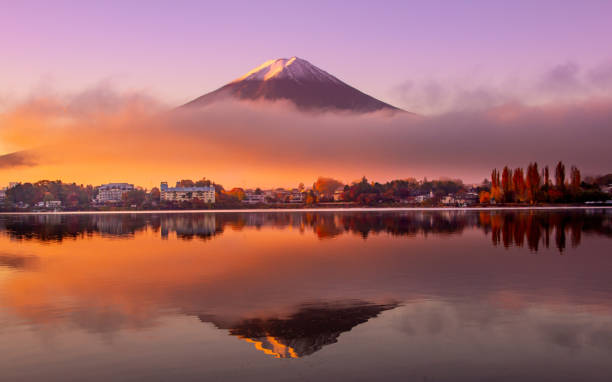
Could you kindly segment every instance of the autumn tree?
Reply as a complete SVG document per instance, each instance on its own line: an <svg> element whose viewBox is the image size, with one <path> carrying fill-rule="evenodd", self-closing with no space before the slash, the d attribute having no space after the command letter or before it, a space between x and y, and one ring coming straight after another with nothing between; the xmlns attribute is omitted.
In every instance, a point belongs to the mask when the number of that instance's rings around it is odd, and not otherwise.
<svg viewBox="0 0 612 382"><path fill-rule="evenodd" d="M305 202L307 205L311 205L316 203L317 201L316 196L313 191L314 190L309 190L306 194Z"/></svg>
<svg viewBox="0 0 612 382"><path fill-rule="evenodd" d="M327 198L333 197L334 192L344 186L341 182L332 178L323 177L319 177L313 185L313 189L321 195Z"/></svg>
<svg viewBox="0 0 612 382"><path fill-rule="evenodd" d="M503 198L505 202L513 202L512 187L512 170L505 166L502 172L501 179L501 185L503 193Z"/></svg>
<svg viewBox="0 0 612 382"><path fill-rule="evenodd" d="M559 161L555 169L555 184L557 188L563 190L565 187L565 165L560 161Z"/></svg>
<svg viewBox="0 0 612 382"><path fill-rule="evenodd" d="M481 191L479 195L479 202L482 203L489 203L490 201L490 193L487 191Z"/></svg>
<svg viewBox="0 0 612 382"><path fill-rule="evenodd" d="M539 174L538 167L536 162L528 164L526 183L527 195L528 199L532 204L536 202L538 192L540 188L541 179Z"/></svg>
<svg viewBox="0 0 612 382"><path fill-rule="evenodd" d="M513 188L515 195L516 201L525 201L525 195L526 187L525 182L524 173L522 168L518 168L514 170L512 179L513 183Z"/></svg>
<svg viewBox="0 0 612 382"><path fill-rule="evenodd" d="M134 205L139 206L144 202L146 198L146 194L144 190L140 189L133 189L123 194L122 197L123 204L126 206L130 206Z"/></svg>
<svg viewBox="0 0 612 382"><path fill-rule="evenodd" d="M242 201L245 197L245 191L241 188L234 188L227 192L227 194L232 196L236 198L240 201Z"/></svg>
<svg viewBox="0 0 612 382"><path fill-rule="evenodd" d="M493 169L491 175L491 185L490 198L496 201L497 202L501 202L502 200L502 193L500 187L500 175L498 170L497 169Z"/></svg>
<svg viewBox="0 0 612 382"><path fill-rule="evenodd" d="M155 187L153 187L150 192L149 197L152 202L159 202L161 196L159 188Z"/></svg>

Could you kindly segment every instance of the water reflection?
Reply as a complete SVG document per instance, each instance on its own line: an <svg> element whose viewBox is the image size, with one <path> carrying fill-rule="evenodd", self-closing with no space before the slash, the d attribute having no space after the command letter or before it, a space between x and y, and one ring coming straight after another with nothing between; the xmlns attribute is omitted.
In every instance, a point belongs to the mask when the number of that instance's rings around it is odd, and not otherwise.
<svg viewBox="0 0 612 382"><path fill-rule="evenodd" d="M271 372L313 380L334 375L338 379L358 379L431 380L563 380L576 369L591 380L610 380L612 340L612 215L607 209L566 211L463 211L158 214L0 216L0 352L13 355L0 360L0 367L8 380L64 380L66 368L44 368L40 365L65 365L69 360L57 358L71 349L89 354L93 363L87 371L107 380L115 375L99 373L99 365L107 361L111 371L134 354L144 354L141 367L131 362L124 369L126 379L182 379L174 371L183 370L190 378L266 380ZM239 363L249 372L229 377ZM512 369L511 374L498 375L500 364ZM373 373L383 364L385 376ZM155 378L144 371L155 370Z"/></svg>
<svg viewBox="0 0 612 382"><path fill-rule="evenodd" d="M228 228L235 231L251 228L297 229L303 232L313 232L319 239L331 238L347 234L356 234L367 240L368 236L384 233L396 236L411 236L435 234L461 234L465 228L478 227L491 236L493 245L514 246L522 247L526 244L530 250L537 251L542 246L549 248L552 244L562 253L566 247L568 239L572 247L579 246L583 232L612 237L612 215L609 210L545 211L495 211L460 211L371 212L271 213L152 214L55 215L7 215L0 217L0 231L17 240L61 241L68 238L77 239L97 234L102 236L131 237L137 232L152 229L166 239L171 233L182 239L208 239L221 234Z"/></svg>
<svg viewBox="0 0 612 382"><path fill-rule="evenodd" d="M217 328L227 330L230 334L252 344L258 350L275 358L297 358L310 355L319 350L326 345L337 343L339 335L379 315L383 311L395 308L399 305L395 303L385 304L374 304L361 301L308 304L297 307L295 311L287 317L266 317L244 318L237 321L224 322L220 317L200 315L200 320L204 322L212 322Z"/></svg>

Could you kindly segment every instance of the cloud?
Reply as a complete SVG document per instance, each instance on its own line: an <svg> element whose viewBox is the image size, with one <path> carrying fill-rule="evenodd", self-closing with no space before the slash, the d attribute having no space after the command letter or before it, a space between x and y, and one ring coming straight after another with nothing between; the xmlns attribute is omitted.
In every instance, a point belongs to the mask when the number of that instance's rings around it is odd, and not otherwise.
<svg viewBox="0 0 612 382"><path fill-rule="evenodd" d="M605 62L592 67L584 67L572 61L557 64L540 72L529 74L514 74L504 77L488 78L486 74L478 72L456 77L411 79L400 83L392 90L392 94L400 100L400 105L407 110L423 113L438 115L451 112L472 111L481 111L506 104L519 102L525 105L532 106L586 101L591 98L612 97L612 62Z"/></svg>
<svg viewBox="0 0 612 382"><path fill-rule="evenodd" d="M582 85L582 81L580 77L580 68L575 63L569 62L568 63L557 65L545 73L539 85L546 91L559 92L574 92L581 89Z"/></svg>
<svg viewBox="0 0 612 382"><path fill-rule="evenodd" d="M332 176L348 183L364 175L376 180L395 178L452 176L474 181L483 179L493 166L524 166L531 160L550 165L559 160L578 165L586 173L608 172L612 157L607 142L612 141L612 98L591 98L578 102L530 106L515 102L425 117L403 114L376 113L361 115L346 113L306 113L298 111L288 102L246 102L228 101L200 109L170 109L146 95L117 93L106 87L63 98L48 97L32 99L1 115L3 142L26 151L3 156L4 162L20 167L18 171L7 164L0 174L1 180L37 180L43 178L61 179L94 184L123 180L150 187L161 181L205 176L227 186L294 186L301 182L310 183L320 175ZM487 105L487 100L496 97L485 91L472 93L471 102ZM430 97L437 97L433 89Z"/></svg>
<svg viewBox="0 0 612 382"><path fill-rule="evenodd" d="M612 89L612 61L608 61L610 62L603 63L589 70L587 75L589 80L593 86L606 90Z"/></svg>
<svg viewBox="0 0 612 382"><path fill-rule="evenodd" d="M0 156L0 169L12 168L16 167L29 166L36 166L37 162L36 154L34 152L22 151Z"/></svg>

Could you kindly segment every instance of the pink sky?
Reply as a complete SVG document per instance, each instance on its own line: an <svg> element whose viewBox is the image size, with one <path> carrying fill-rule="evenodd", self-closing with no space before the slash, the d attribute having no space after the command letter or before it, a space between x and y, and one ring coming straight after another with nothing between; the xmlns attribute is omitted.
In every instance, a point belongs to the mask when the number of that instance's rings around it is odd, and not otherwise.
<svg viewBox="0 0 612 382"><path fill-rule="evenodd" d="M464 90L470 93L505 92L521 98L543 96L535 84L557 66L571 64L586 75L612 61L610 46L612 2L606 1L472 1L460 2L438 1L365 1L251 2L221 1L112 1L98 2L66 1L4 1L0 15L0 63L0 106L42 90L75 92L102 82L109 82L125 90L145 91L171 105L180 104L218 87L267 60L280 57L300 56L356 87L387 102L422 113L433 112L455 106L451 99L440 100L439 94Z"/></svg>

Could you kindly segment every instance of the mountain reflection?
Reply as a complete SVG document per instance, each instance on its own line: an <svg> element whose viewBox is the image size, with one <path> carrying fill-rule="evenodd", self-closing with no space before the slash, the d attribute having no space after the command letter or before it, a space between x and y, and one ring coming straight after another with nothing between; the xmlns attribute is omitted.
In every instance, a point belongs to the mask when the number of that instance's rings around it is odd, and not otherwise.
<svg viewBox="0 0 612 382"><path fill-rule="evenodd" d="M395 345L409 350L411 358L423 351L437 358L449 343L455 345L453 353L464 354L466 344L487 343L490 348L519 339L515 356L542 346L609 357L612 341L612 289L610 285L612 222L610 210L536 210L339 212L44 215L0 215L0 320L7 329L29 327L46 342L50 338L102 338L107 342L168 330L167 340L208 338L224 338L223 349L234 349L241 357L314 358L352 347L363 335L378 342L378 331L389 344L388 350L378 349L374 356L394 357ZM482 349L472 349L474 360L483 355ZM405 341L395 341L398 330ZM541 255L521 256L538 250ZM372 355L362 349L363 358ZM210 356L205 350L198 357Z"/></svg>
<svg viewBox="0 0 612 382"><path fill-rule="evenodd" d="M226 322L218 318L200 315L200 320L204 322L210 322L220 329L228 330L230 335L236 336L252 344L257 350L276 358L298 358L310 355L326 346L337 342L341 333L350 331L354 327L376 317L383 311L395 308L398 304L375 304L359 301L344 303L310 304L299 307L296 312L285 318L274 317L241 319L236 321Z"/></svg>
<svg viewBox="0 0 612 382"><path fill-rule="evenodd" d="M591 210L561 211L535 211L531 210L515 211L439 211L429 211L373 212L301 212L281 213L269 212L182 214L128 214L56 215L7 215L0 217L0 231L17 240L34 240L48 242L76 239L97 235L109 237L130 237L138 232L148 230L159 232L162 238L174 235L181 239L209 239L222 234L227 229L238 231L251 228L296 229L303 233L311 232L321 239L332 238L347 234L355 234L365 239L372 235L384 233L394 236L441 235L460 234L467 228L479 228L490 235L494 246L502 245L506 247L527 245L530 250L537 251L542 246L548 248L553 245L562 253L569 242L574 247L580 245L582 233L587 233L612 237L612 215L605 210L596 214Z"/></svg>

